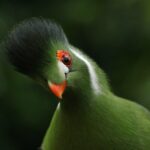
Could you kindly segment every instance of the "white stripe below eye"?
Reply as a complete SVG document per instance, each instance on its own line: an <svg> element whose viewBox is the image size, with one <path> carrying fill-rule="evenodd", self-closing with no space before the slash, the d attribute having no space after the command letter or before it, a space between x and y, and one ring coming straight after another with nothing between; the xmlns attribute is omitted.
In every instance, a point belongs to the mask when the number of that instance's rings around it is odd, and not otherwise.
<svg viewBox="0 0 150 150"><path fill-rule="evenodd" d="M81 60L85 63L88 69L90 77L91 85L95 93L95 94L99 94L101 90L100 89L98 80L97 75L94 68L90 62L90 60L86 60L88 59L79 51L75 49L71 48L70 47L71 52Z"/></svg>

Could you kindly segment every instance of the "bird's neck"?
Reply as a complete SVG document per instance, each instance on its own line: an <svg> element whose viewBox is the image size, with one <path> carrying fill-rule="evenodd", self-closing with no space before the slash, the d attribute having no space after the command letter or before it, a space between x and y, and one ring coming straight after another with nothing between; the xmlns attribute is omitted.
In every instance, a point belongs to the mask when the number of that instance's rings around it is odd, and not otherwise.
<svg viewBox="0 0 150 150"><path fill-rule="evenodd" d="M63 109L67 110L72 109L70 110L77 109L84 109L81 107L85 107L91 103L95 102L93 101L104 95L108 95L112 92L110 92L109 84L108 84L106 76L102 69L90 58L85 54L79 50L73 47L71 47L70 50L76 58L77 58L87 67L85 67L86 69L79 72L78 76L80 76L78 83L74 83L74 85L72 88L70 87L65 91L64 98L61 102L60 104Z"/></svg>
<svg viewBox="0 0 150 150"><path fill-rule="evenodd" d="M84 78L86 82L84 84L80 83L77 86L81 87L79 88L69 88L66 90L63 98L58 106L58 110L60 106L61 108L61 110L66 111L68 113L75 113L82 111L91 111L95 109L95 104L99 101L98 103L106 103L102 101L104 101L104 97L106 96L106 97L112 94L108 87L107 83L104 82L106 81L101 80L100 87L101 87L100 92L95 92L90 85L90 81L89 80ZM97 70L97 72L98 78L103 79L103 77L101 77L101 69L100 71L98 67ZM102 107L104 106L102 105L101 105ZM87 77L88 79L88 76Z"/></svg>
<svg viewBox="0 0 150 150"><path fill-rule="evenodd" d="M72 145L76 145L77 141L82 137L81 147L87 147L86 145L91 142L91 139L95 139L96 136L97 137L95 143L99 143L99 139L103 138L101 135L97 134L96 128L97 129L102 133L103 133L103 126L106 121L105 121L107 117L107 110L109 110L109 107L108 102L109 102L106 97L111 93L108 86L106 78L104 74L100 68L89 58L88 57L84 57L82 54L78 55L77 51L75 51L75 55L87 65L87 69L80 71L79 74L80 78L78 82L74 82L73 87L68 87L65 92L63 96L63 98L58 105L51 123L51 126L47 132L47 133L44 139L43 146L46 145L53 145L53 141L49 144L50 139L53 140L58 141L60 137L66 137L62 139L60 139L60 144L62 147L62 149L66 149L66 145L71 147L72 150ZM99 91L95 92L97 88L97 86L95 86L95 81L99 86ZM94 77L98 78L96 80L92 81L92 77ZM88 137L92 137L89 141ZM94 72L94 76L93 75L93 70ZM54 135L52 134L50 133L54 133ZM96 133L95 137L95 134L92 133ZM57 142L56 145L58 145Z"/></svg>

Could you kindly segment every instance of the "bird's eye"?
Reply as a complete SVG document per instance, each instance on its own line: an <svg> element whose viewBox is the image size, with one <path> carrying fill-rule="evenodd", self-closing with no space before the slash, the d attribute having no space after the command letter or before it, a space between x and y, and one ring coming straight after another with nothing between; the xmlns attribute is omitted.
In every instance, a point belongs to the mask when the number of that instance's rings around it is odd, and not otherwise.
<svg viewBox="0 0 150 150"><path fill-rule="evenodd" d="M56 56L57 54L57 59L61 61L68 67L70 67L72 63L72 59L71 56L68 51L62 50L58 50Z"/></svg>

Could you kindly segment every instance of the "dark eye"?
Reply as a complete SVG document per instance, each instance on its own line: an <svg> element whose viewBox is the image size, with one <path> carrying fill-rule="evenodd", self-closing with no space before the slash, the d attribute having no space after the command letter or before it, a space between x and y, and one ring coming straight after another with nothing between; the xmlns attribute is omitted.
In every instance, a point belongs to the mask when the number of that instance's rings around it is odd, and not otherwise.
<svg viewBox="0 0 150 150"><path fill-rule="evenodd" d="M67 65L66 66L70 68L72 64L72 58L68 51L62 50L57 50L56 54L58 61L59 59L62 63L63 61L63 64Z"/></svg>
<svg viewBox="0 0 150 150"><path fill-rule="evenodd" d="M62 59L62 62L66 65L68 66L71 65L71 60L68 56L64 56Z"/></svg>

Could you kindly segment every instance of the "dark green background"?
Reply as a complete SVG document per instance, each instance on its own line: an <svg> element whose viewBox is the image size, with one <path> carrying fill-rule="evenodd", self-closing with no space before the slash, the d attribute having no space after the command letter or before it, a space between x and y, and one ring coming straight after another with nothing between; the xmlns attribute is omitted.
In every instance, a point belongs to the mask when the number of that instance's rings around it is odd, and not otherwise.
<svg viewBox="0 0 150 150"><path fill-rule="evenodd" d="M50 18L61 24L69 39L72 44L82 49L98 63L107 74L114 92L118 95L136 101L141 104L150 109L150 0L77 0L73 0L59 1L61 0L50 1L26 0L22 1L16 0L12 1L4 0L0 0L0 40L3 41L13 26L25 19L32 17L37 17L41 16L46 18ZM0 150L36 150L40 144L51 119L52 114L56 106L56 98L41 87L28 78L12 70L2 52L4 48L1 48L0 55Z"/></svg>

